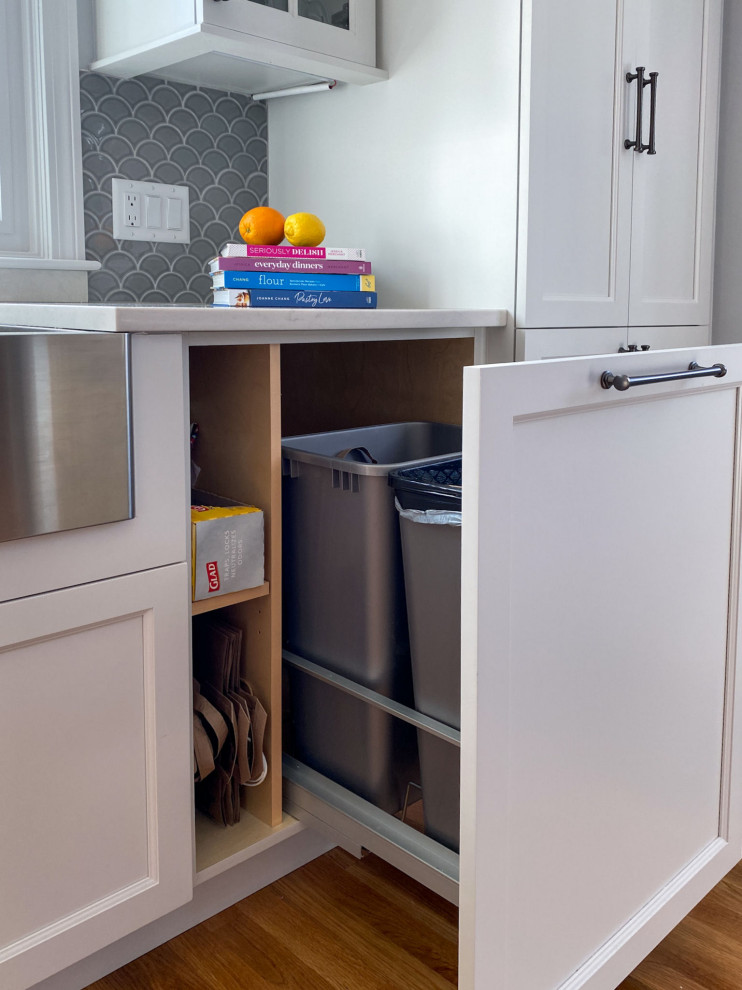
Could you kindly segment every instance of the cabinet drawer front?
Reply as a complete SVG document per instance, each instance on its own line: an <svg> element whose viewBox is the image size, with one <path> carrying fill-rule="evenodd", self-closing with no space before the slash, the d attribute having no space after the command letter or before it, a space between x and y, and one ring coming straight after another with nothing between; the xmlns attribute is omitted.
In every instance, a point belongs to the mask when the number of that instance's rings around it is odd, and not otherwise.
<svg viewBox="0 0 742 990"><path fill-rule="evenodd" d="M0 984L6 990L29 986L186 902L192 894L191 798L192 786L188 670L188 576L186 564L179 565L1 605L0 615L0 785L6 798L0 805L0 832L4 839L0 869Z"/></svg>
<svg viewBox="0 0 742 990"><path fill-rule="evenodd" d="M187 526L184 495L187 490L186 459L186 429L183 390L182 343L177 337L140 336L133 337L131 358L133 459L134 473L134 519L0 543L0 602L186 560Z"/></svg>
<svg viewBox="0 0 742 990"><path fill-rule="evenodd" d="M461 990L606 990L617 985L738 860L742 832L742 791L736 771L742 725L734 716L742 688L737 675L742 487L739 391L742 386L741 345L465 369L462 619ZM636 383L624 392L600 387L604 371L636 377L686 372L684 380ZM692 360L705 367L723 363L726 376L688 379Z"/></svg>
<svg viewBox="0 0 742 990"><path fill-rule="evenodd" d="M543 329L516 330L516 360L522 361L569 357L603 353L617 353L620 347L627 347L627 331L625 327L586 327L588 328Z"/></svg>

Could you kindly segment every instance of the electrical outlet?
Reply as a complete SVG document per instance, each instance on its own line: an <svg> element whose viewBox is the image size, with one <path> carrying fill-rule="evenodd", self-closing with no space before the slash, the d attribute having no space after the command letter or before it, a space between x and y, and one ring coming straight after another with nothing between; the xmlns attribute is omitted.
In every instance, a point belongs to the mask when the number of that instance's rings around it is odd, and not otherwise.
<svg viewBox="0 0 742 990"><path fill-rule="evenodd" d="M127 191L125 194L125 223L127 227L136 227L140 226L140 196L138 192Z"/></svg>
<svg viewBox="0 0 742 990"><path fill-rule="evenodd" d="M190 241L189 204L189 191L187 186L179 186L150 182L138 182L120 179L112 179L113 235L115 239L124 240L161 241L186 243Z"/></svg>

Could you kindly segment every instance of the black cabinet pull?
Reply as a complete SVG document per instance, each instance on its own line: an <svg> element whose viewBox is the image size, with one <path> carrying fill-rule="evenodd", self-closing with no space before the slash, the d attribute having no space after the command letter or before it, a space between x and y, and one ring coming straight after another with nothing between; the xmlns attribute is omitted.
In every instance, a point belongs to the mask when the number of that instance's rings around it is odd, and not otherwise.
<svg viewBox="0 0 742 990"><path fill-rule="evenodd" d="M618 353L625 353L643 351L648 351L652 345L646 344L631 344L626 347L622 346L618 348Z"/></svg>
<svg viewBox="0 0 742 990"><path fill-rule="evenodd" d="M638 154L642 152L646 149L642 142L643 106L643 91L646 81L644 77L645 66L638 66L635 73L627 72L625 77L627 83L637 82L636 105L635 135L634 140L625 139L624 144L625 150L635 149Z"/></svg>
<svg viewBox="0 0 742 990"><path fill-rule="evenodd" d="M727 373L727 369L722 363L709 367L701 367L693 360L686 371L640 376L617 375L609 371L602 372L600 383L603 389L615 388L619 391L625 391L634 386L708 377L724 377Z"/></svg>
<svg viewBox="0 0 742 990"><path fill-rule="evenodd" d="M650 156L657 154L656 147L656 116L657 94L657 84L659 73L655 71L649 73L649 79L644 81L643 85L650 85L650 114L649 137L649 143L645 148Z"/></svg>

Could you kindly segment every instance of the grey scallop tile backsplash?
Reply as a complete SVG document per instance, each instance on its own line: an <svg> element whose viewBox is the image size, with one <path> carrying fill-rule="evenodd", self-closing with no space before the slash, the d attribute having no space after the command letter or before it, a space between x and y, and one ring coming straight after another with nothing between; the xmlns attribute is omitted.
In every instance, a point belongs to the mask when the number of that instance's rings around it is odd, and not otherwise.
<svg viewBox="0 0 742 990"><path fill-rule="evenodd" d="M205 264L220 251L226 241L238 239L238 221L247 210L267 202L267 127L265 106L245 96L144 77L124 81L91 72L81 72L81 93L83 177L87 257L101 263L101 269L89 275L90 302L201 303L210 301L210 282ZM115 240L112 235L111 179L120 178L189 185L191 241L188 245Z"/></svg>

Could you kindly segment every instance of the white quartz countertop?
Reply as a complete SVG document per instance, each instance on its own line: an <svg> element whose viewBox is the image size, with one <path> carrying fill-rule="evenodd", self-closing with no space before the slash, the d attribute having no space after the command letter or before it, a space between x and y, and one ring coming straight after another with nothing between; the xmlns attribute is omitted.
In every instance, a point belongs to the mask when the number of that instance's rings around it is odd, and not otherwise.
<svg viewBox="0 0 742 990"><path fill-rule="evenodd" d="M471 309L382 309L368 310L324 309L215 308L210 306L163 305L0 303L0 330L4 326L40 329L65 329L110 332L155 333L254 333L262 337L275 334L278 342L287 334L307 333L311 338L317 334L341 336L350 332L454 330L470 335L474 329L505 327L508 311Z"/></svg>

